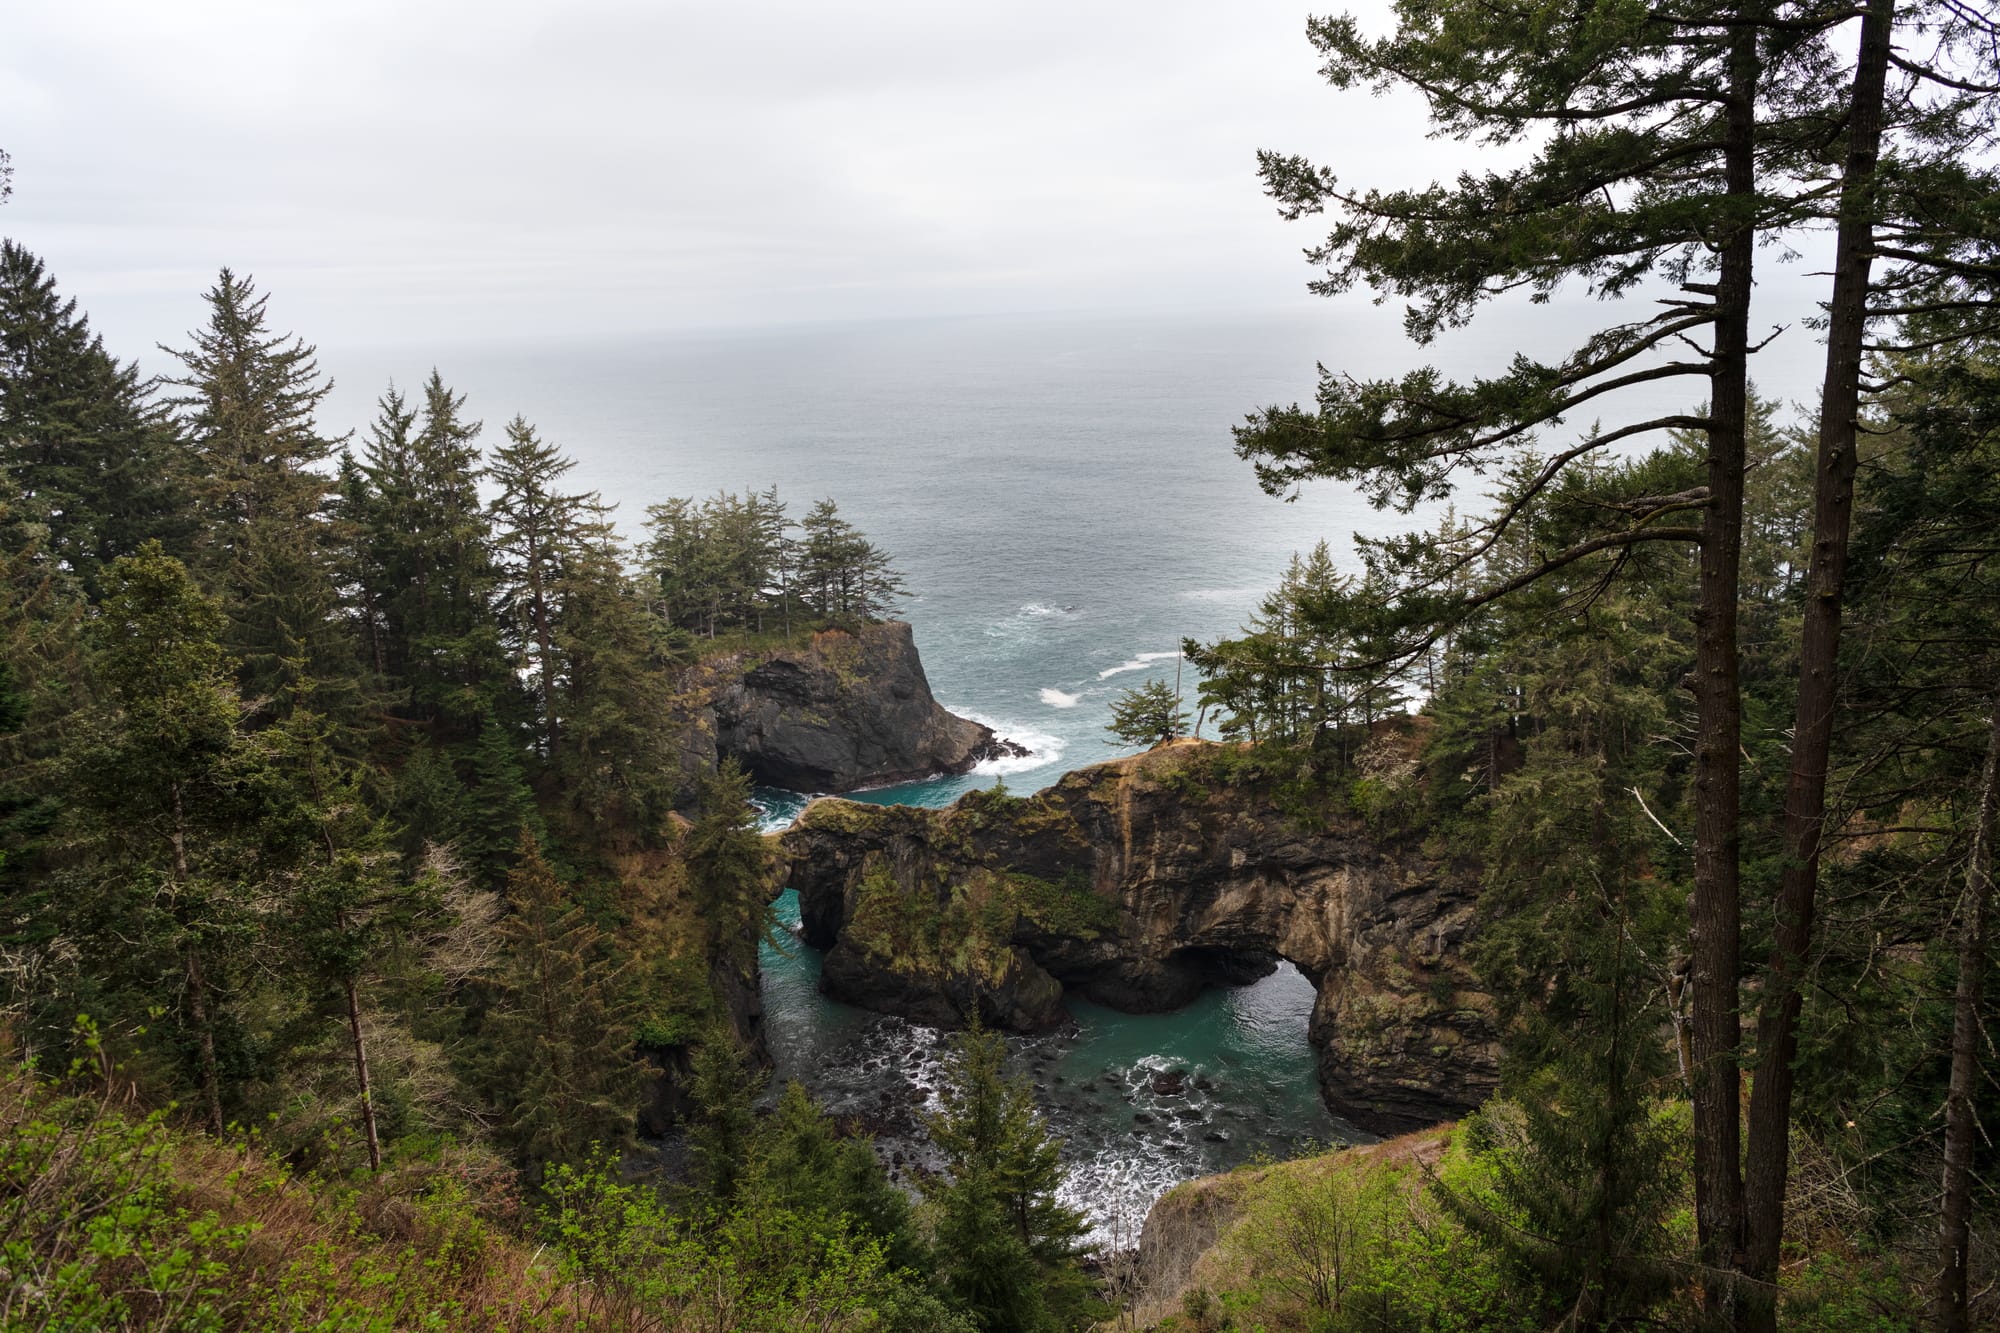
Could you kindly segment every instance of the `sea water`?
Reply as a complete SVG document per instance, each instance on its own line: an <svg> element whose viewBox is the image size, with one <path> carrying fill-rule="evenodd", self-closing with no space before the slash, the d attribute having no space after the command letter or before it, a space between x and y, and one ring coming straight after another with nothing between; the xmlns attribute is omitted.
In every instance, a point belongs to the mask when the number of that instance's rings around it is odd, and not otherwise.
<svg viewBox="0 0 2000 1333"><path fill-rule="evenodd" d="M1152 679L1195 687L1176 654L1180 641L1235 632L1293 554L1324 538L1350 568L1349 533L1398 527L1343 487L1310 487L1290 504L1266 495L1233 450L1230 427L1255 407L1311 399L1317 358L1336 360L1379 336L1318 307L1306 312L1163 317L942 320L396 355L327 355L343 387L333 409L358 426L389 377L411 385L435 364L493 435L517 411L578 460L571 481L613 501L629 534L650 502L775 484L796 515L823 495L893 556L914 594L904 606L934 690L944 704L1029 747L1029 756L984 765L969 775L862 793L856 799L938 806L978 784L1031 792L1072 768L1127 753L1103 729L1119 691ZM1178 1179L1357 1136L1322 1107L1306 1033L1313 988L1288 964L1251 987L1213 990L1174 1015L1127 1015L1071 1000L1072 1030L1010 1041L1013 1057L1066 1146L1069 1197L1089 1214L1098 1240L1130 1244L1151 1200ZM945 1033L833 1003L817 993L818 956L799 943L764 955L767 1014L779 1078L799 1078L837 1114L861 1120L899 1171L925 1164L921 1112L935 1103ZM760 792L771 827L788 821L809 793Z"/></svg>

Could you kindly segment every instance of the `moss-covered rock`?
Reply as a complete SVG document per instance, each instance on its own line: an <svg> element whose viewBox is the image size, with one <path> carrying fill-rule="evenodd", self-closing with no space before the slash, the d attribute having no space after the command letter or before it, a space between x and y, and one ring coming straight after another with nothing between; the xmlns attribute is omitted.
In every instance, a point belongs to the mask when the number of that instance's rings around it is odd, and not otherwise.
<svg viewBox="0 0 2000 1333"><path fill-rule="evenodd" d="M1033 797L977 790L942 811L818 800L781 840L809 943L829 950L824 985L838 998L931 1022L959 1022L976 1010L990 1023L1024 1030L1059 1019L1050 985L1129 1011L1175 1009L1211 983L1251 981L1288 958L1319 988L1311 1028L1326 1097L1335 1111L1369 1127L1394 1130L1437 1121L1475 1106L1494 1085L1496 1046L1490 1006L1462 961L1460 947L1473 926L1473 893L1411 839L1381 836L1354 814L1324 811L1315 823L1266 789L1272 782L1233 748L1185 742L1071 773Z"/></svg>

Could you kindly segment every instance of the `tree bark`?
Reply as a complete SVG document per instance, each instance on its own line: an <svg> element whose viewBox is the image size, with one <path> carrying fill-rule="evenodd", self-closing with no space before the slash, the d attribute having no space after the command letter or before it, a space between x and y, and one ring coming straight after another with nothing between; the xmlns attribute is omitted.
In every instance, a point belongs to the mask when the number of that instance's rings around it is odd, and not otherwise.
<svg viewBox="0 0 2000 1333"><path fill-rule="evenodd" d="M1980 1134L1974 1094L1981 1074L1979 1020L1983 975L1987 963L1985 935L1993 888L1993 844L1996 814L2000 814L2000 697L1994 699L1962 902L1949 1083L1946 1104L1939 1268L1934 1295L1935 1327L1942 1333L1969 1333L1970 1319L1968 1282L1974 1177L1973 1156Z"/></svg>
<svg viewBox="0 0 2000 1333"><path fill-rule="evenodd" d="M195 1030L201 1071L202 1091L206 1118L211 1132L220 1135L224 1128L219 1092L219 1069L208 1003L207 984L198 948L191 942L184 942L181 951L190 1018Z"/></svg>
<svg viewBox="0 0 2000 1333"><path fill-rule="evenodd" d="M1802 976L1812 936L1828 769L1838 684L1837 667L1857 456L1861 368L1872 255L1875 175L1879 157L1895 0L1870 0L1861 27L1836 246L1825 374L1817 444L1812 542L1800 644L1800 675L1783 824L1784 859L1775 903L1774 942L1762 988L1757 1040L1757 1070L1750 1097L1745 1180L1745 1244L1748 1274L1762 1285L1776 1283L1783 1231ZM1776 1303L1770 1286L1759 1285L1747 1308L1751 1327L1769 1333L1776 1328Z"/></svg>
<svg viewBox="0 0 2000 1333"><path fill-rule="evenodd" d="M1690 926L1696 1222L1706 1312L1712 1321L1734 1320L1735 1272L1743 1268L1739 1047L1740 891L1739 887L1741 706L1737 625L1744 499L1750 307L1755 242L1755 119L1760 69L1757 26L1746 22L1734 28L1730 40L1724 158L1726 207L1733 209L1718 260L1707 467L1709 497L1700 536L1694 691L1696 696L1694 889Z"/></svg>
<svg viewBox="0 0 2000 1333"><path fill-rule="evenodd" d="M359 1006L357 988L351 977L342 982L358 1085L360 1110L365 1135L371 1172L379 1173L381 1166L381 1153Z"/></svg>

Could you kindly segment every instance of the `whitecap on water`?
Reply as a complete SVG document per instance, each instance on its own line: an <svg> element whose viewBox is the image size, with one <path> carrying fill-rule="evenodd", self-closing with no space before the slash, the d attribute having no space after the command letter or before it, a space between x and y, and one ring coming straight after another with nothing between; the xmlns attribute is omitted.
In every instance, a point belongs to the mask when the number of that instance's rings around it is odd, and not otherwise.
<svg viewBox="0 0 2000 1333"><path fill-rule="evenodd" d="M1102 680L1127 672L1146 670L1155 662L1176 658L1179 654L1173 651L1141 653L1120 664L1103 670L1098 673L1098 678Z"/></svg>
<svg viewBox="0 0 2000 1333"><path fill-rule="evenodd" d="M1178 596L1184 600L1209 603L1248 603L1270 591L1265 587L1250 587L1196 589L1182 592Z"/></svg>
<svg viewBox="0 0 2000 1333"><path fill-rule="evenodd" d="M1081 699L1081 693L1070 693L1049 686L1040 690L1041 701L1050 707L1065 709L1075 707Z"/></svg>
<svg viewBox="0 0 2000 1333"><path fill-rule="evenodd" d="M1038 769L1060 760L1067 743L1063 738L947 705L950 711L989 728L999 737L1026 748L1028 752L1025 756L1011 756L981 761L971 770L975 775L998 776Z"/></svg>

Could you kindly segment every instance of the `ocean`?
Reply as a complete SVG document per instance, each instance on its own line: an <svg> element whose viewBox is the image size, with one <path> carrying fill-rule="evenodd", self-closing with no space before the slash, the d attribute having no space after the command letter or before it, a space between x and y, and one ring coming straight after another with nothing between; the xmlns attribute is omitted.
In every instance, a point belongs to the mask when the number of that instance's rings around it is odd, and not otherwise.
<svg viewBox="0 0 2000 1333"><path fill-rule="evenodd" d="M892 556L914 594L904 606L935 694L947 706L1029 747L1029 757L986 765L972 775L862 794L865 799L936 805L997 779L1020 793L1122 752L1103 727L1118 691L1151 678L1173 680L1179 641L1235 632L1293 554L1324 538L1351 569L1350 533L1399 530L1408 520L1375 512L1350 490L1322 483L1287 503L1264 494L1232 448L1230 427L1255 407L1311 399L1319 358L1385 372L1413 358L1382 311L1318 305L1289 312L929 320L400 353L328 352L324 361L341 383L326 420L360 426L390 376L413 388L435 363L494 438L517 411L578 460L571 479L615 502L629 533L660 499L776 485L796 516L823 495ZM1068 1146L1069 1196L1089 1213L1098 1240L1129 1245L1150 1201L1179 1179L1358 1136L1320 1104L1306 1031L1313 989L1290 965L1252 987L1211 993L1177 1015L1128 1016L1077 1002L1074 1032L1012 1042L1016 1068L1035 1081L1043 1109ZM766 995L779 1078L798 1078L840 1114L862 1117L891 1161L922 1162L917 1112L933 1098L943 1033L834 1004L817 993L818 958L800 944L766 952ZM770 824L782 825L807 794L764 792ZM1186 1093L1159 1095L1154 1078L1175 1069L1189 1076ZM1507 349L1489 344L1470 353L1488 363Z"/></svg>

